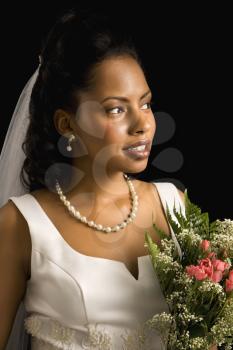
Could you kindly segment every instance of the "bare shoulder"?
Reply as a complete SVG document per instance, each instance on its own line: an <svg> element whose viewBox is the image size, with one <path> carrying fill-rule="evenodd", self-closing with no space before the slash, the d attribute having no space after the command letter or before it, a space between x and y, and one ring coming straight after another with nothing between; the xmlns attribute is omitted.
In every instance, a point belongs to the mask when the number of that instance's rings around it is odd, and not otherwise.
<svg viewBox="0 0 233 350"><path fill-rule="evenodd" d="M156 187L153 183L140 180L134 180L137 185L137 186L141 191L143 193L146 195L148 195L148 192L152 192L158 195L156 196L159 197L157 192ZM185 198L184 192L180 190L177 186L173 185L175 186L182 201L184 204Z"/></svg>
<svg viewBox="0 0 233 350"><path fill-rule="evenodd" d="M5 205L0 208L0 243L8 246L11 245L14 251L15 257L19 259L23 263L23 267L26 275L28 275L28 264L30 260L31 254L31 240L28 225L25 219L16 206L10 199Z"/></svg>
<svg viewBox="0 0 233 350"><path fill-rule="evenodd" d="M13 202L14 201L9 200L5 205L0 208L0 223L1 227L13 227L15 226L21 221L22 217L22 216L17 208Z"/></svg>
<svg viewBox="0 0 233 350"><path fill-rule="evenodd" d="M31 195L36 198L39 203L42 204L47 205L45 204L50 203L56 201L57 201L57 197L56 193L53 192L45 188L44 188L30 192Z"/></svg>
<svg viewBox="0 0 233 350"><path fill-rule="evenodd" d="M134 178L134 186L136 191L138 195L144 203L150 203L151 205L158 214L158 211L162 213L163 209L159 194L156 187L153 183L145 181L139 180L135 180Z"/></svg>
<svg viewBox="0 0 233 350"><path fill-rule="evenodd" d="M29 193L34 196L36 198L43 198L47 195L47 191L44 189L38 189L40 190L36 190Z"/></svg>
<svg viewBox="0 0 233 350"><path fill-rule="evenodd" d="M135 178L131 179L131 180L133 184L135 189L139 191L143 191L147 188L148 184L148 182L142 180L134 179Z"/></svg>

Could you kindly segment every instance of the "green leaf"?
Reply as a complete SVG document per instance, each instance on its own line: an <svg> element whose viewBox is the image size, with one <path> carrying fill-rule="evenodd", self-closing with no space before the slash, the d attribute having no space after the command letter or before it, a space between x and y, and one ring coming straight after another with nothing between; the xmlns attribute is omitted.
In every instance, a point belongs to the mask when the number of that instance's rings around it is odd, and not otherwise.
<svg viewBox="0 0 233 350"><path fill-rule="evenodd" d="M209 239L210 238L209 235L210 237L209 230L209 214L206 212L201 214L201 219L200 217L201 222L200 227L199 225L201 231L200 234L202 237L203 238Z"/></svg>
<svg viewBox="0 0 233 350"><path fill-rule="evenodd" d="M175 205L173 210L175 215L175 216L177 219L177 220L179 223L182 229L187 227L187 221L185 217L182 213L181 210L181 205L180 208L179 213L177 210L175 207Z"/></svg>
<svg viewBox="0 0 233 350"><path fill-rule="evenodd" d="M190 201L188 197L187 190L186 188L184 195L185 197L185 208L186 220L183 221L183 225L188 228L191 228L197 233L204 239L209 239L210 237L210 230L209 215L206 211L206 213L202 213L200 207ZM181 218L181 223L183 218Z"/></svg>
<svg viewBox="0 0 233 350"><path fill-rule="evenodd" d="M148 247L149 253L152 257L152 258L153 264L157 256L160 252L160 250L158 246L153 240L148 232L145 232L145 245Z"/></svg>
<svg viewBox="0 0 233 350"><path fill-rule="evenodd" d="M153 222L153 227L155 231L159 237L161 239L168 238L168 239L170 238L163 230L159 229L157 225L154 223Z"/></svg>
<svg viewBox="0 0 233 350"><path fill-rule="evenodd" d="M218 224L218 220L213 221L211 224L210 222L209 233L210 238L213 238L213 234L217 231Z"/></svg>
<svg viewBox="0 0 233 350"><path fill-rule="evenodd" d="M175 234L178 234L181 230L180 226L174 221L171 214L168 206L166 202L166 213L168 221L172 228ZM173 210L174 212L174 209Z"/></svg>
<svg viewBox="0 0 233 350"><path fill-rule="evenodd" d="M184 193L185 199L185 206L186 218L188 222L195 220L198 216L199 218L201 214L201 209L196 205L190 201L187 192L187 188Z"/></svg>

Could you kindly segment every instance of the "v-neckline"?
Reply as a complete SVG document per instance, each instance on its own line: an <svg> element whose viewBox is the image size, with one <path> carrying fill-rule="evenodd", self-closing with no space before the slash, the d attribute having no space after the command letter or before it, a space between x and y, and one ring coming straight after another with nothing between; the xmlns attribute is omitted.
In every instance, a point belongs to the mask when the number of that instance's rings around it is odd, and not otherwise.
<svg viewBox="0 0 233 350"><path fill-rule="evenodd" d="M133 275L124 262L118 260L110 259L102 257L97 257L85 254L82 253L72 247L65 239L61 233L57 228L53 222L46 213L38 201L34 196L29 193L25 194L30 196L33 200L36 205L49 224L52 228L56 235L60 240L62 240L65 245L72 253L82 257L82 258L89 259L94 260L92 259L97 259L105 263L109 263L118 264L118 266L123 266L127 274L131 276L131 277L135 282L139 282L142 273L141 270L141 264L142 260L147 259L149 259L150 255L149 254L140 256L137 257L137 278Z"/></svg>

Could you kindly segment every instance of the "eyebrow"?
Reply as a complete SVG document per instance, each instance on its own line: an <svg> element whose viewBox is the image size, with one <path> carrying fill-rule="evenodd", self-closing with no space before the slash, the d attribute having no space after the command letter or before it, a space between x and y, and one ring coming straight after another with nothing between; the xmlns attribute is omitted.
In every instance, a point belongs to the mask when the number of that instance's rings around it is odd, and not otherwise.
<svg viewBox="0 0 233 350"><path fill-rule="evenodd" d="M115 99L120 100L125 102L129 102L130 101L126 98L121 96L109 96L105 98L100 102L102 103L106 101L107 100L111 99ZM147 95L152 94L151 90L148 90L147 92L143 94L140 98L140 101L147 96Z"/></svg>

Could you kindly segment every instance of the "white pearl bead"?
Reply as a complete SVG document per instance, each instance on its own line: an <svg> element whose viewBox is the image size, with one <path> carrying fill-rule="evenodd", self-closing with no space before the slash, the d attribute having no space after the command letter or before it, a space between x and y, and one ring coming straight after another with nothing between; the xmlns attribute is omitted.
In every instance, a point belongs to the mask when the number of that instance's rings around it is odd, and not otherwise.
<svg viewBox="0 0 233 350"><path fill-rule="evenodd" d="M93 227L94 226L94 222L93 221L89 221L87 222L88 226Z"/></svg>
<svg viewBox="0 0 233 350"><path fill-rule="evenodd" d="M105 233L113 232L115 231L116 232L125 227L136 217L136 213L138 209L138 197L135 191L133 184L129 179L129 177L125 174L123 174L127 182L127 184L129 188L131 200L132 210L127 219L122 222L122 223L115 226L113 228L109 227L104 227L103 225L95 223L94 221L88 221L86 217L81 215L79 211L76 210L66 198L62 191L58 182L57 180L56 183L56 187L57 193L58 193L61 200L68 209L71 214L82 222L86 224L90 227L93 227L100 231L102 231Z"/></svg>

